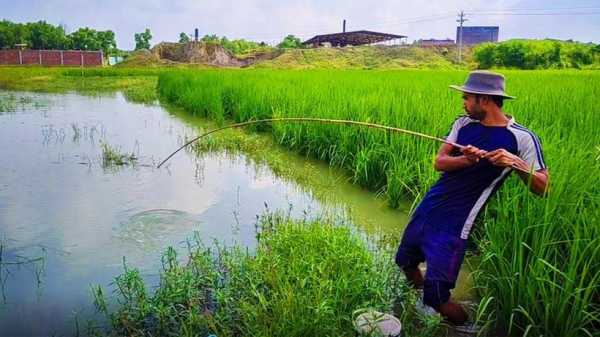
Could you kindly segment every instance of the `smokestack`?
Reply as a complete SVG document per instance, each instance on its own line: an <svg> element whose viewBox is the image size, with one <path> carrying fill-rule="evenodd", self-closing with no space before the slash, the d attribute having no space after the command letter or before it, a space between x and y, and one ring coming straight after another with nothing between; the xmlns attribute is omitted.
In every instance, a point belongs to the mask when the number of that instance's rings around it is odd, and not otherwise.
<svg viewBox="0 0 600 337"><path fill-rule="evenodd" d="M195 42L198 42L199 35L199 31L198 28L195 28L194 34L195 36Z"/></svg>
<svg viewBox="0 0 600 337"><path fill-rule="evenodd" d="M343 23L343 31L345 34L346 30L346 21L344 18Z"/></svg>

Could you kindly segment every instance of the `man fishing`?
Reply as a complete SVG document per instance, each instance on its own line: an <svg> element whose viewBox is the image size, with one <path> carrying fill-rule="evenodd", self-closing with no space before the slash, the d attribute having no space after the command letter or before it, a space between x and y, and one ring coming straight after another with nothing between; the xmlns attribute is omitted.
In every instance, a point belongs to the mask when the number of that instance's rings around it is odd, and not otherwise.
<svg viewBox="0 0 600 337"><path fill-rule="evenodd" d="M503 100L515 98L506 94L504 77L500 74L484 71L475 71L470 73L464 85L450 87L462 92L463 104L466 114L456 119L446 139L451 142L467 146L460 150L449 144L442 144L435 160L435 169L443 173L427 193L416 209L404 233L396 255L396 262L414 287L423 289L423 303L433 308L454 325L464 324L469 318L462 306L450 300L450 291L454 286L464 257L466 243L476 217L489 198L501 185L512 170L516 168L520 177L535 194L542 195L546 192L549 179L539 140L535 134L517 123L502 111ZM426 262L427 270L424 278L417 266L422 262Z"/></svg>

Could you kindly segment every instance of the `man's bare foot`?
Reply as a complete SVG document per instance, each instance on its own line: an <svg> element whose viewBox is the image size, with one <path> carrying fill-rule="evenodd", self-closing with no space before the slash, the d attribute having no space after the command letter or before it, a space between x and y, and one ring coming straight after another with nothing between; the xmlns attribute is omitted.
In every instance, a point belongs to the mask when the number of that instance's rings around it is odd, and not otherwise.
<svg viewBox="0 0 600 337"><path fill-rule="evenodd" d="M440 305L436 310L445 318L450 322L455 325L461 325L465 323L468 319L468 315L462 306L458 304L449 301Z"/></svg>

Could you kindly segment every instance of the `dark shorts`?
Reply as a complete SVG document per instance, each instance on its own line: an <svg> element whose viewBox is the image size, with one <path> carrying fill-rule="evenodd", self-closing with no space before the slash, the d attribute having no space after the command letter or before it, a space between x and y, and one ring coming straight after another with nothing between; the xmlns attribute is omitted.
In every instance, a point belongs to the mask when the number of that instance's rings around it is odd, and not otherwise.
<svg viewBox="0 0 600 337"><path fill-rule="evenodd" d="M436 306L449 300L449 290L454 288L459 271L464 258L467 241L460 238L460 230L453 233L448 233L446 224L455 220L447 218L437 218L416 213L412 218L405 230L400 245L396 254L396 263L402 268L416 268L420 262L427 262L427 270L425 276L425 297L435 297L430 301ZM446 223L440 224L441 220ZM432 295L433 290L436 294Z"/></svg>

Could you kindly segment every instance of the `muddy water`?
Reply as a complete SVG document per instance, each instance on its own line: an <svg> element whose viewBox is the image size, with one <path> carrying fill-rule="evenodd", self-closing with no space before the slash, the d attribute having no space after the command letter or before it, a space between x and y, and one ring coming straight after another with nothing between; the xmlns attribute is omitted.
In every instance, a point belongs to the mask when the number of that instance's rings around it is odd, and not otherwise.
<svg viewBox="0 0 600 337"><path fill-rule="evenodd" d="M185 250L185 241L195 230L208 245L215 239L229 244L236 243L252 248L255 244L254 227L256 216L267 209L287 211L293 217L301 218L310 214L333 213L345 218L367 233L390 233L399 235L408 218L406 212L391 210L372 193L349 184L343 173L316 162L279 150L284 161L296 170L319 177L307 186L287 177L276 176L268 167L254 164L243 155L210 154L199 157L191 153L181 152L164 168L156 169L156 164L189 137L197 134L202 121L185 118L158 105L141 105L127 102L121 94L92 97L73 94L55 95L0 91L0 240L2 244L0 324L0 335L73 335L77 322L81 328L93 312L90 285L100 285L106 288L121 271L124 257L128 265L139 268L150 283L155 282L162 252L170 245ZM108 165L101 160L103 143L123 153L133 154L137 159L133 165Z"/></svg>

